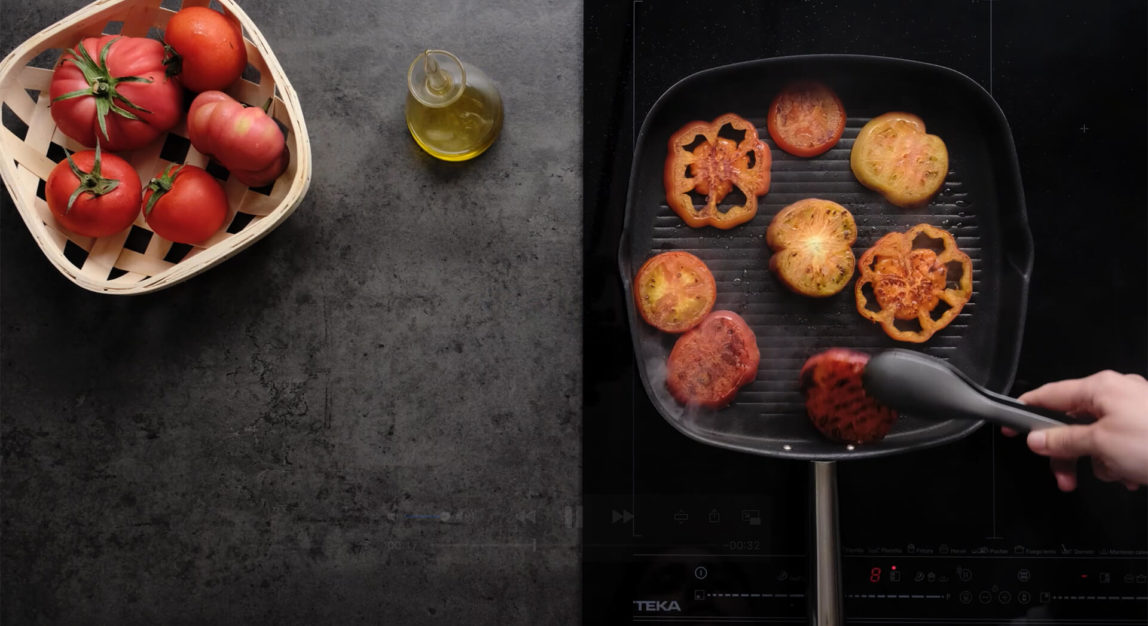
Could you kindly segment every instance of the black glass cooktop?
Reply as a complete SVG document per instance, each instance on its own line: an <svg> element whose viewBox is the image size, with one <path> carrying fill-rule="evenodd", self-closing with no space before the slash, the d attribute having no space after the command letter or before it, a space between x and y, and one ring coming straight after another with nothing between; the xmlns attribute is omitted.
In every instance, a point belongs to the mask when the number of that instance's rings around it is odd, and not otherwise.
<svg viewBox="0 0 1148 626"><path fill-rule="evenodd" d="M651 407L635 368L616 262L634 141L646 113L665 89L696 71L739 61L814 53L874 54L943 65L967 75L991 93L1008 119L1016 145L1035 251L1025 332L1012 396L1050 380L1081 376L1105 368L1148 374L1148 6L1138 1L1104 3L955 0L940 2L850 2L781 0L770 2L586 2L584 112L585 246L583 622L588 623L801 623L807 620L810 464L769 459L710 448L681 436ZM1148 489L1134 493L1093 479L1085 464L1080 489L1068 495L1057 491L1046 463L989 426L954 444L880 459L838 463L843 603L849 623L923 623L1142 624L1148 620Z"/></svg>

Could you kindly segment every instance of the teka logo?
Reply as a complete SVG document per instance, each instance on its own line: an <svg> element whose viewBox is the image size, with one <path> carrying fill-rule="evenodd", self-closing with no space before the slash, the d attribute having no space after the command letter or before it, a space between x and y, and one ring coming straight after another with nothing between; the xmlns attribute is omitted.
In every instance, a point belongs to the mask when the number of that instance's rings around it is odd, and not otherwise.
<svg viewBox="0 0 1148 626"><path fill-rule="evenodd" d="M670 611L682 612L677 601L638 600L634 600L633 603L636 611L641 612L672 612Z"/></svg>

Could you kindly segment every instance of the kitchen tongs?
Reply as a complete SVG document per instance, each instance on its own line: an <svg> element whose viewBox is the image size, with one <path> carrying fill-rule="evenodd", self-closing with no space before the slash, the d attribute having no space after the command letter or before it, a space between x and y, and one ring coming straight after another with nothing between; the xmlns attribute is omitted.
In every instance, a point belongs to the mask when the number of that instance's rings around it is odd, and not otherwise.
<svg viewBox="0 0 1148 626"><path fill-rule="evenodd" d="M878 354L870 359L863 372L862 379L865 390L879 402L899 412L927 419L947 419L954 418L989 421L1023 432L1080 422L1063 413L1026 405L1006 396L992 392L979 385L946 361L917 352L901 349L893 349Z"/></svg>

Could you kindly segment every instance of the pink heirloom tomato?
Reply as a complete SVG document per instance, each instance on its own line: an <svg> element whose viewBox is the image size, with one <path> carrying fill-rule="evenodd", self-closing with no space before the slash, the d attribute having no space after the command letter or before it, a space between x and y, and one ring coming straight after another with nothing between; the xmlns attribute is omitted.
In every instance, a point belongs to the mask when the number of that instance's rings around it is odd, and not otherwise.
<svg viewBox="0 0 1148 626"><path fill-rule="evenodd" d="M163 43L149 38L107 35L84 39L63 54L53 73L49 89L51 117L65 135L87 146L95 146L98 141L108 151L134 150L149 143L175 126L181 118L183 98L181 85L165 73Z"/></svg>
<svg viewBox="0 0 1148 626"><path fill-rule="evenodd" d="M275 180L286 168L289 156L283 134L275 120L260 108L246 106L221 91L205 91L194 99L188 113L188 138L197 150L214 158L225 167L241 182L251 187L261 187Z"/></svg>

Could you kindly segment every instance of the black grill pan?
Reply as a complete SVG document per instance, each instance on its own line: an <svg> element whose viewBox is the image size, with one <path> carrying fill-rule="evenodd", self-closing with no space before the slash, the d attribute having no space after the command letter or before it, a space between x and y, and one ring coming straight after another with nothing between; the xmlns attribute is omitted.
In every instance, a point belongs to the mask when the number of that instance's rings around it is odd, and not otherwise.
<svg viewBox="0 0 1148 626"><path fill-rule="evenodd" d="M931 421L903 415L883 442L862 446L846 446L825 440L809 423L798 387L798 371L809 356L829 347L846 347L872 354L894 347L914 349L944 359L990 390L1003 392L1011 385L1020 347L1032 253L1017 159L1006 119L988 93L965 75L939 66L898 59L845 55L815 55L758 60L701 71L672 86L654 105L642 126L635 149L619 259L633 341L642 382L659 413L681 432L704 443L766 456L821 461L880 456L953 441L974 431L983 423L958 419ZM852 285L829 299L811 299L789 292L769 271L765 231L772 217L783 207L808 196L836 201L852 211L858 226L857 257L885 233L924 222L949 230L973 262L973 297L958 317L924 344L898 343L856 312ZM743 316L755 332L762 358L756 380L742 389L731 406L719 411L684 410L665 390L664 364L676 337L647 326L634 308L632 278L648 257L666 250L687 250L706 262L718 283L716 309L730 309ZM772 183L752 220L729 231L688 228L666 204L662 178L669 136L688 121L713 119L730 111L752 122L772 149ZM928 132L942 137L949 151L950 168L941 191L927 206L912 211L896 207L856 181L849 167L850 148L861 127L871 118L891 110L913 113L923 118ZM829 152L814 158L793 157L776 147L765 128L765 114L772 99L790 80L819 80L834 88L844 104L848 120L842 140Z"/></svg>

